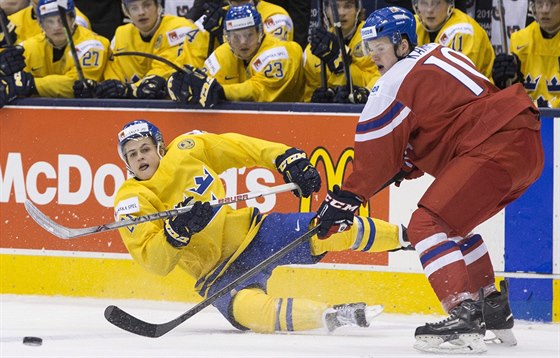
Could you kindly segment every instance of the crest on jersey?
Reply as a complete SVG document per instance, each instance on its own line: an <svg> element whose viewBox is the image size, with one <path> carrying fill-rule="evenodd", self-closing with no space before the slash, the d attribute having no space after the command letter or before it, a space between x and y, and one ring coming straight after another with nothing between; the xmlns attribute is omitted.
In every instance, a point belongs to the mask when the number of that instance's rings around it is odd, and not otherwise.
<svg viewBox="0 0 560 358"><path fill-rule="evenodd" d="M195 142L191 139L184 139L178 143L177 146L179 149L184 150L191 149L195 146Z"/></svg>
<svg viewBox="0 0 560 358"><path fill-rule="evenodd" d="M162 43L163 35L160 34L157 38L154 44L154 49L159 49L161 47Z"/></svg>

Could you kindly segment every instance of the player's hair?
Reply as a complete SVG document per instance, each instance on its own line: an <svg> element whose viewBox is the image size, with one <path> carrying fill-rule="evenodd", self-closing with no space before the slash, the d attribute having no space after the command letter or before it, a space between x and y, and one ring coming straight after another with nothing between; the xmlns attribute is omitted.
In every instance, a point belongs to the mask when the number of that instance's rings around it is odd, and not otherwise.
<svg viewBox="0 0 560 358"><path fill-rule="evenodd" d="M154 144L157 148L157 152L161 157L162 150L165 151L165 146L162 133L160 131L155 125L144 119L140 119L128 122L118 134L118 145L117 147L120 158L124 161L128 169L132 172L129 166L123 150L125 144L131 140L135 140L147 137L151 138Z"/></svg>

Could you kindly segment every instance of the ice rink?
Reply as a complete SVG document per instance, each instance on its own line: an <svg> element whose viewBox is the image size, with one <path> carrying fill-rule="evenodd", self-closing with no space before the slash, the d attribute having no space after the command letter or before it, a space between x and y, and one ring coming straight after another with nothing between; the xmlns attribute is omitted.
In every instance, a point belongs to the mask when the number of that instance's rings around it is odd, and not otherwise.
<svg viewBox="0 0 560 358"><path fill-rule="evenodd" d="M425 322L439 320L440 316L408 316L382 313L369 328L343 327L330 334L322 330L300 333L270 335L241 332L235 329L212 307L206 308L178 327L160 338L147 338L134 335L113 326L105 320L103 313L106 306L115 304L126 311L148 322L161 323L179 316L190 308L186 304L155 301L107 300L78 298L1 295L0 358L44 357L129 357L133 358L150 357L237 357L241 358L258 357L266 358L315 357L319 358L338 357L447 357L451 355L437 355L418 352L412 348L414 329ZM560 357L560 325L520 321L516 321L515 332L518 342L517 347L506 347L490 344L484 357ZM42 347L28 346L21 343L24 336L37 336L43 339Z"/></svg>

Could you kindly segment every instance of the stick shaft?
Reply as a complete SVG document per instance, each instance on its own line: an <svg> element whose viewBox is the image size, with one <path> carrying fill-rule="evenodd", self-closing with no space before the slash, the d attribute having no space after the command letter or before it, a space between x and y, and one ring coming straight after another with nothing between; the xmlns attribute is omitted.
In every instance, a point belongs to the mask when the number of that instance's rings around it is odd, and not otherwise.
<svg viewBox="0 0 560 358"><path fill-rule="evenodd" d="M79 80L85 82L85 78L83 72L77 52L75 46L72 36L72 32L69 26L66 15L66 9L59 5L58 8L59 13L64 29L67 40L74 63L75 64Z"/></svg>
<svg viewBox="0 0 560 358"><path fill-rule="evenodd" d="M349 63L350 63L346 49L344 38L342 31L342 27L338 11L336 0L327 0L331 9L332 14L333 18L333 24L337 37L339 44L343 65L344 73L347 84L349 90L351 102L353 102L353 86Z"/></svg>
<svg viewBox="0 0 560 358"><path fill-rule="evenodd" d="M4 35L5 40L7 45L9 46L13 46L13 42L10 36L8 28L8 24L5 23L4 20L7 16L2 8L0 8L0 26Z"/></svg>

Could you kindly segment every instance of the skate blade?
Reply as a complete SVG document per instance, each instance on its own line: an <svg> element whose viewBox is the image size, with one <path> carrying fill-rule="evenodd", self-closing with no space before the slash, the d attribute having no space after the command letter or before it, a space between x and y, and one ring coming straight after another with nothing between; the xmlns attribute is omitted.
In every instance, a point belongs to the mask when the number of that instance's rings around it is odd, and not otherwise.
<svg viewBox="0 0 560 358"><path fill-rule="evenodd" d="M382 313L384 309L384 305L374 305L372 306L367 306L364 310L366 321L368 323L368 327L371 322L372 322L374 318L378 316Z"/></svg>
<svg viewBox="0 0 560 358"><path fill-rule="evenodd" d="M502 344L505 346L516 346L517 342L512 330L510 329L505 329L501 330L496 330L486 331L493 333L494 337L489 337L484 340L487 343Z"/></svg>
<svg viewBox="0 0 560 358"><path fill-rule="evenodd" d="M441 336L437 335L422 335L416 336L417 341L415 343L413 347L420 351L431 353L454 354L477 354L486 352L487 348L484 342L484 335L473 333L472 334L446 335Z"/></svg>

